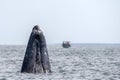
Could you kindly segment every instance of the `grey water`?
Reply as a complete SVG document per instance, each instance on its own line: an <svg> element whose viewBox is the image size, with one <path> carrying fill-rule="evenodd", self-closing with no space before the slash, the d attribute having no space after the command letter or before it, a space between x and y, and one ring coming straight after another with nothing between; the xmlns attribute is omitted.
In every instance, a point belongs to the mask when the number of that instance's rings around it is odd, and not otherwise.
<svg viewBox="0 0 120 80"><path fill-rule="evenodd" d="M61 45L57 44L58 45L48 45L48 49L49 55L52 71L52 73L46 73L36 74L20 73L21 68L23 60L25 53L26 46L14 45L1 45L0 48L0 80L120 80L120 44L100 44L102 45L96 44L84 44L72 45L72 47L68 48L62 48Z"/></svg>

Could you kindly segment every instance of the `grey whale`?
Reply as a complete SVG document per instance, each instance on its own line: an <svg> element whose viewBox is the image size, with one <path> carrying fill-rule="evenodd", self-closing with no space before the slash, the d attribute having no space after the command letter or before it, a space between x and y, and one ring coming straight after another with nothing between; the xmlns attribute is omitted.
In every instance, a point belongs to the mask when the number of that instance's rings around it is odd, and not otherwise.
<svg viewBox="0 0 120 80"><path fill-rule="evenodd" d="M51 68L50 64L49 57L47 49L46 41L42 31L40 29L38 25L37 25L35 26L34 26L29 39L25 54L23 63L22 65L21 72L32 73L47 73L45 72L51 73Z"/></svg>

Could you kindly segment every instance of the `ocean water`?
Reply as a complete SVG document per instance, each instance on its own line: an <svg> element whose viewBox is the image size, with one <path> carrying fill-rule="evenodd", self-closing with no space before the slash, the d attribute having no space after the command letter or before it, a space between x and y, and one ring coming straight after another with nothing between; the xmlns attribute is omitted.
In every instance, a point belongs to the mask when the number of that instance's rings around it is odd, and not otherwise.
<svg viewBox="0 0 120 80"><path fill-rule="evenodd" d="M70 48L62 48L61 45L57 44L59 45L48 45L48 49L51 66L52 70L52 73L50 73L44 74L46 73L36 74L20 73L21 68L23 60L25 53L26 46L16 46L8 45L10 46L1 45L0 48L0 80L120 80L120 45L114 45L112 44L108 45L86 44L72 45L72 47Z"/></svg>

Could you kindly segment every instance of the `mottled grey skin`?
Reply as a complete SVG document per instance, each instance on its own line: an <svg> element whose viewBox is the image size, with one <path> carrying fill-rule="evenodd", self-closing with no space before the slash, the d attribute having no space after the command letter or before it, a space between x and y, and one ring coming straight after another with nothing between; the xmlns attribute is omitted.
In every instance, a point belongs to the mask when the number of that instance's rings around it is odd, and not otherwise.
<svg viewBox="0 0 120 80"><path fill-rule="evenodd" d="M45 38L42 32L39 28L38 26L35 26L32 31L30 36L29 41L27 46L25 55L24 60L22 66L21 72L34 73L42 73L51 72L51 68L49 60L49 57L47 49L46 42Z"/></svg>

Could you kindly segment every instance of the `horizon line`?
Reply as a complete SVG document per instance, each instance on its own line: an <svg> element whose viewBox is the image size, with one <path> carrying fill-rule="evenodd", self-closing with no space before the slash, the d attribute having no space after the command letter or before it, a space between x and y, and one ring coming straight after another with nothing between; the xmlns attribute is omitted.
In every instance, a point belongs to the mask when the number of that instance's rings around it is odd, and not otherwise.
<svg viewBox="0 0 120 80"><path fill-rule="evenodd" d="M75 44L99 44L97 45L103 44L107 44L105 45L110 44L120 44L120 43L70 43L74 45ZM18 46L16 45L24 46L28 44L0 44L0 46L5 45L9 45L7 46L11 45L15 46L13 45ZM63 43L47 43L47 45L54 45L61 44Z"/></svg>

